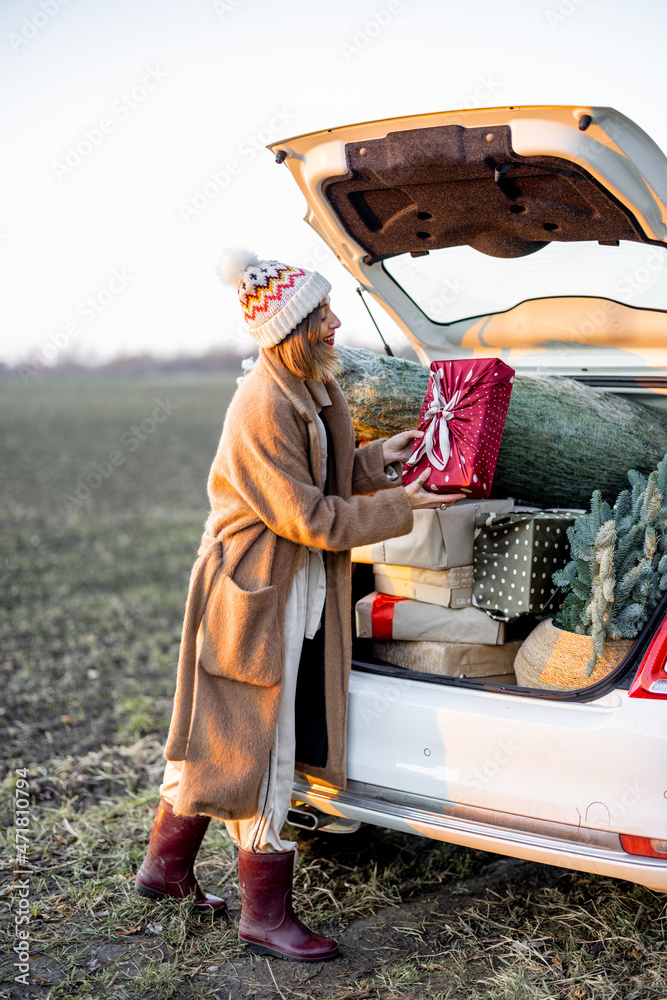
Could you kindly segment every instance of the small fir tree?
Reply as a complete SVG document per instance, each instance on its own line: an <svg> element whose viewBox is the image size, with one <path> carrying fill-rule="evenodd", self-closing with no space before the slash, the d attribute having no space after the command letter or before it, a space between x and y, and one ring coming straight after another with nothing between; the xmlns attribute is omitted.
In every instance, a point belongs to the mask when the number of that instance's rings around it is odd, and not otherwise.
<svg viewBox="0 0 667 1000"><path fill-rule="evenodd" d="M667 454L648 478L634 469L627 473L632 487L619 495L612 509L597 490L592 496L590 512L577 518L567 530L573 559L553 576L553 582L567 593L563 605L553 620L557 627L580 634L593 636L593 654L587 665L586 676L591 676L598 658L604 656L604 644L606 640L635 638L667 588Z"/></svg>

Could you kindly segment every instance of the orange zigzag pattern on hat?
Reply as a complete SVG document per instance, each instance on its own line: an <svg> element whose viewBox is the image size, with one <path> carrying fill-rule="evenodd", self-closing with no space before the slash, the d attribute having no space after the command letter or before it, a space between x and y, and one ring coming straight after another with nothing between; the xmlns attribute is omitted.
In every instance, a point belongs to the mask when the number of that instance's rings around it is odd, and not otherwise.
<svg viewBox="0 0 667 1000"><path fill-rule="evenodd" d="M278 276L270 277L268 285L256 286L254 295L249 295L246 300L246 304L244 308L248 321L253 320L258 312L265 312L271 302L279 300L285 290L294 286L296 278L305 274L305 270L287 267L280 271Z"/></svg>

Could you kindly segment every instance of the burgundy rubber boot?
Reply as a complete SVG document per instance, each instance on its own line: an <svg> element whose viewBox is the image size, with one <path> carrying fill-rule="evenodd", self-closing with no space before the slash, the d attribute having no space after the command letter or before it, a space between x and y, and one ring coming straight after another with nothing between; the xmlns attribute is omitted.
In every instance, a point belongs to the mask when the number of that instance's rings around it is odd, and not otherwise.
<svg viewBox="0 0 667 1000"><path fill-rule="evenodd" d="M225 899L203 892L194 875L194 861L211 818L203 815L187 816L174 815L171 803L161 797L156 813L150 837L147 854L136 876L135 887L139 894L155 900L168 897L181 898L194 895L196 911L218 917L228 914Z"/></svg>
<svg viewBox="0 0 667 1000"><path fill-rule="evenodd" d="M255 953L272 955L296 961L313 962L329 959L335 956L339 950L337 941L311 932L295 915L292 908L292 883L294 860L294 852L250 852L239 848L238 855L239 876L242 910L239 927L239 937Z"/></svg>

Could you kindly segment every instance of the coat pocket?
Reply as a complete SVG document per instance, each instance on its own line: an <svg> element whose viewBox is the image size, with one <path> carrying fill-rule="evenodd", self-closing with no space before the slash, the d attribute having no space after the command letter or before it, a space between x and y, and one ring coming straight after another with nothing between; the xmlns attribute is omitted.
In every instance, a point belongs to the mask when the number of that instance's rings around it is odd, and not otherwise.
<svg viewBox="0 0 667 1000"><path fill-rule="evenodd" d="M220 572L211 588L202 625L202 638L198 660L210 675L263 686L272 686L281 682L283 672L284 644L281 636L277 636L278 618L278 593L275 585L249 591L242 589L226 573Z"/></svg>

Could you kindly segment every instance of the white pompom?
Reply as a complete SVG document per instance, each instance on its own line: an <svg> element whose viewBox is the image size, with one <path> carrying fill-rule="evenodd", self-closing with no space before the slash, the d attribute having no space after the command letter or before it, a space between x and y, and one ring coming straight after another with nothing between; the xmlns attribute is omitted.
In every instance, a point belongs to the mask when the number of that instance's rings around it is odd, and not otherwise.
<svg viewBox="0 0 667 1000"><path fill-rule="evenodd" d="M218 273L222 281L227 284L231 285L237 289L242 281L243 275L248 266L259 263L259 259L255 253L244 248L234 247L226 249L223 253L218 268Z"/></svg>

